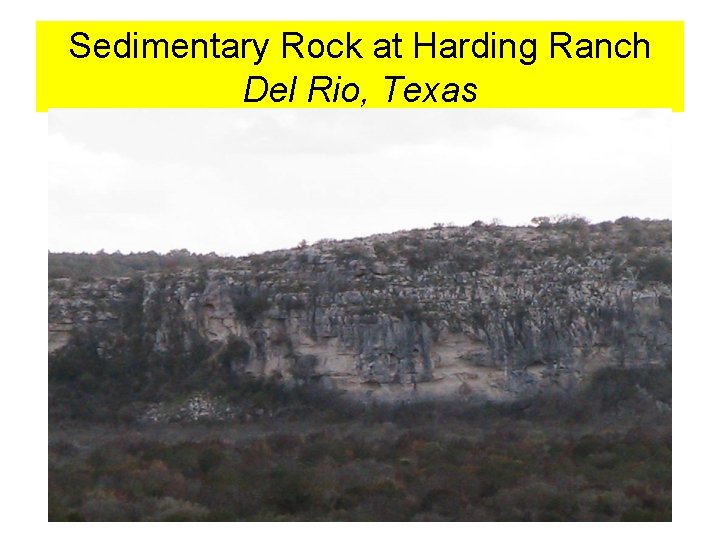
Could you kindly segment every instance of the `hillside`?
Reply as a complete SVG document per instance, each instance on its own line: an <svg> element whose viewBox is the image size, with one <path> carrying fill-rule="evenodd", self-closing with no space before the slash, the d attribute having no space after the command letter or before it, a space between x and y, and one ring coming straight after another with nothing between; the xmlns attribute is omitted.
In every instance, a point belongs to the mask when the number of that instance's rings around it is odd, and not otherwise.
<svg viewBox="0 0 720 540"><path fill-rule="evenodd" d="M589 224L581 219L537 220L534 227L507 227L478 223L465 227L443 226L342 241L329 241L235 259L186 253L120 255L49 254L49 342L51 414L60 418L111 415L123 408L125 415L157 419L172 413L162 404L194 396L185 406L209 417L240 414L229 405L212 401L232 387L261 379L286 388L315 389L362 403L405 403L437 399L462 402L513 401L540 395L571 395L600 369L670 365L672 347L671 222L623 218L613 223Z"/></svg>

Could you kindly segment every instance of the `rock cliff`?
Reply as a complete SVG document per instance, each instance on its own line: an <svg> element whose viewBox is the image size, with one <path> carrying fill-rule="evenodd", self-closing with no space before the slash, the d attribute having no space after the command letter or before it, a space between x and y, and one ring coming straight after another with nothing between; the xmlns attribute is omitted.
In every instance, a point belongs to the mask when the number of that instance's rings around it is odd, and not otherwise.
<svg viewBox="0 0 720 540"><path fill-rule="evenodd" d="M539 220L535 227L506 227L477 223L467 227L442 226L344 241L323 241L297 248L225 260L223 265L92 279L58 278L49 280L49 362L71 355L88 354L105 365L140 357L148 364L166 366L216 366L230 373L270 377L295 385L312 381L360 400L397 400L442 398L505 400L549 391L570 392L599 367L665 363L671 360L671 222L627 219L592 225L579 219Z"/></svg>

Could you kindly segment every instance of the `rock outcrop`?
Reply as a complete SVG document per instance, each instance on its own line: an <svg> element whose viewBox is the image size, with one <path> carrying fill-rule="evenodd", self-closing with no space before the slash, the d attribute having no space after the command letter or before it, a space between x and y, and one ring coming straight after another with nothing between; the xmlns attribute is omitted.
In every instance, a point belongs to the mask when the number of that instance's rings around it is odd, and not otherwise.
<svg viewBox="0 0 720 540"><path fill-rule="evenodd" d="M224 268L208 268L80 281L68 278L49 280L49 361L87 346L105 363L129 355L145 355L148 362L169 364L193 362L224 367L233 373L272 376L292 384L314 381L359 399L396 400L441 398L505 400L547 391L569 392L599 367L671 362L671 222L624 219L594 226L577 219L534 227L499 227L477 223L468 227L445 226L344 241L322 241L312 245L231 260Z"/></svg>

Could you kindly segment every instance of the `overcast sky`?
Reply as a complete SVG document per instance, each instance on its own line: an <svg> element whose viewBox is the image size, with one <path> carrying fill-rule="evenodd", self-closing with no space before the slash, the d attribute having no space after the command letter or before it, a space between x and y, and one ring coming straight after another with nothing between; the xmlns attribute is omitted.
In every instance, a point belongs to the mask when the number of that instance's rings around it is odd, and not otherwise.
<svg viewBox="0 0 720 540"><path fill-rule="evenodd" d="M167 251L176 248L235 255L296 246L301 240L340 239L450 222L460 225L497 218L507 224L522 224L540 215L579 214L596 221L626 216L671 218L671 112L654 110L321 110L226 110L89 109L49 111L49 249L53 251Z"/></svg>

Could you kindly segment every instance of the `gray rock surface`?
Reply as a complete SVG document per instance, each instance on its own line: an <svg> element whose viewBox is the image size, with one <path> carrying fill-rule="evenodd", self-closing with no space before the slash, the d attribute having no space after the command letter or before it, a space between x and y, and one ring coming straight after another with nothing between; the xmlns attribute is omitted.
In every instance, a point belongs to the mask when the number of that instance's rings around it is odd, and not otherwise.
<svg viewBox="0 0 720 540"><path fill-rule="evenodd" d="M228 363L234 372L278 377L292 385L314 379L359 399L398 400L436 398L504 400L546 391L569 392L594 370L611 365L654 364L671 361L672 288L669 279L653 274L653 261L671 258L671 223L666 221L623 220L594 226L575 221L549 226L511 228L481 225L401 232L345 241L322 241L314 245L237 259L230 268L106 278L82 282L65 279L49 280L49 357L51 362L77 336L91 337L99 356L110 361L133 341L143 343L137 354L148 354L154 362L178 363L201 352L205 363Z"/></svg>

